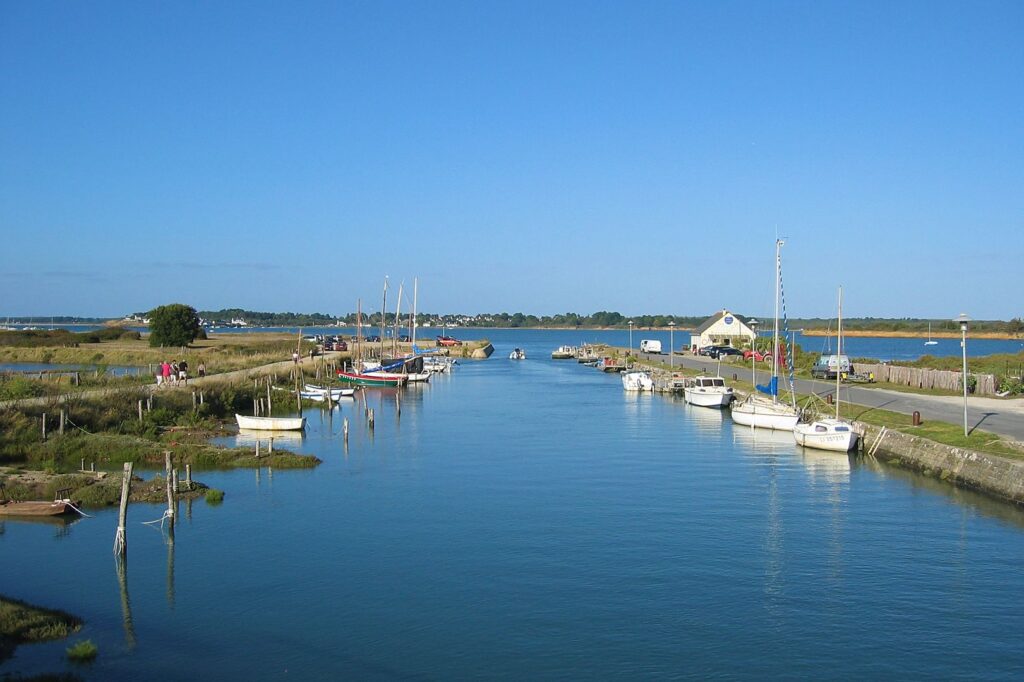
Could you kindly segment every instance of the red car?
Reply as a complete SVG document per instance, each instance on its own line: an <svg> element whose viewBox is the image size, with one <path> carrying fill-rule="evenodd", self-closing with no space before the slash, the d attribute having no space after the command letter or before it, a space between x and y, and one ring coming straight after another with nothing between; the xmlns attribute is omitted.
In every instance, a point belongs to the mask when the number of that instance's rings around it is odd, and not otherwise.
<svg viewBox="0 0 1024 682"><path fill-rule="evenodd" d="M759 351L753 350L745 350L743 353L743 359L749 359L753 357L755 361L770 361L771 357L771 353L763 353Z"/></svg>
<svg viewBox="0 0 1024 682"><path fill-rule="evenodd" d="M438 336L436 340L437 346L444 346L446 347L462 345L462 341L449 336Z"/></svg>

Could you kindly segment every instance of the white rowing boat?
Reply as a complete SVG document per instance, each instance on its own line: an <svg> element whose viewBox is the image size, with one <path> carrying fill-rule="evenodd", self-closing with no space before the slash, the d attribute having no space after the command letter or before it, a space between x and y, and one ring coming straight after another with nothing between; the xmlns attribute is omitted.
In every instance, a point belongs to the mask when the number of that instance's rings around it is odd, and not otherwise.
<svg viewBox="0 0 1024 682"><path fill-rule="evenodd" d="M294 431L303 429L306 421L304 417L259 417L236 414L235 416L238 426L243 429L266 430Z"/></svg>

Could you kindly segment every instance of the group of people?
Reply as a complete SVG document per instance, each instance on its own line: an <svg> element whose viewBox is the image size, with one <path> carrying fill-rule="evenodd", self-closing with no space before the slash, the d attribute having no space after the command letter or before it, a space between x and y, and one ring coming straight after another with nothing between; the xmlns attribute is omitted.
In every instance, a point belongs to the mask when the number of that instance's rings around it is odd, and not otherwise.
<svg viewBox="0 0 1024 682"><path fill-rule="evenodd" d="M176 386L180 384L187 385L188 377L188 366L187 361L183 360L179 362L175 361L161 363L156 373L156 382L157 386L166 385L172 385ZM205 376L205 363L200 363L197 369L200 377Z"/></svg>

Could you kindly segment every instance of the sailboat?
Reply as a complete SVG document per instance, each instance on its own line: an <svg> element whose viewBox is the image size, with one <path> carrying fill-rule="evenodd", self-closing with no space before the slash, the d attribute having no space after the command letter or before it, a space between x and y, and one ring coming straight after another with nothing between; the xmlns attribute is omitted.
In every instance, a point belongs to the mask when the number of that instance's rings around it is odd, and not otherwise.
<svg viewBox="0 0 1024 682"><path fill-rule="evenodd" d="M799 445L812 448L841 452L848 452L857 445L858 435L850 422L839 417L841 372L836 372L835 417L817 419L808 423L799 423L794 426L793 431L795 442ZM837 351L841 356L842 348L842 311L842 287L839 291L837 346Z"/></svg>
<svg viewBox="0 0 1024 682"><path fill-rule="evenodd" d="M362 334L361 299L357 302L356 347L356 353L351 371L338 370L337 375L340 382L361 386L380 387L396 387L404 384L407 377L403 375L392 375L381 372L368 372L363 370L361 366L362 348ZM386 291L386 279L385 281L385 293Z"/></svg>
<svg viewBox="0 0 1024 682"><path fill-rule="evenodd" d="M791 387L790 391L790 404L778 401L779 365L784 363L785 355L784 346L780 342L779 317L780 299L782 290L781 269L781 248L784 244L784 240L776 239L776 250L775 317L774 315L772 377L766 386L755 386L762 395L752 394L740 403L734 403L731 408L731 416L734 423L752 427L791 431L799 419L799 414Z"/></svg>
<svg viewBox="0 0 1024 682"><path fill-rule="evenodd" d="M932 339L931 334L931 324L929 321L928 330L928 339L924 345L929 346L938 344L938 342Z"/></svg>

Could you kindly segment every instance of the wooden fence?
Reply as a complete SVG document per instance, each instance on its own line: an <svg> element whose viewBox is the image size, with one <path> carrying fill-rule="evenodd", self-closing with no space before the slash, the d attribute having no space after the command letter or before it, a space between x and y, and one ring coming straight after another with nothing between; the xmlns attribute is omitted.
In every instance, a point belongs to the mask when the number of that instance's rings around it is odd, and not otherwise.
<svg viewBox="0 0 1024 682"><path fill-rule="evenodd" d="M961 372L956 371L928 369L879 364L870 364L858 363L855 367L856 373L864 375L873 373L876 381L890 383L917 388L956 391L962 391ZM973 374L976 380L974 395L995 395L997 390L996 377L991 374Z"/></svg>

